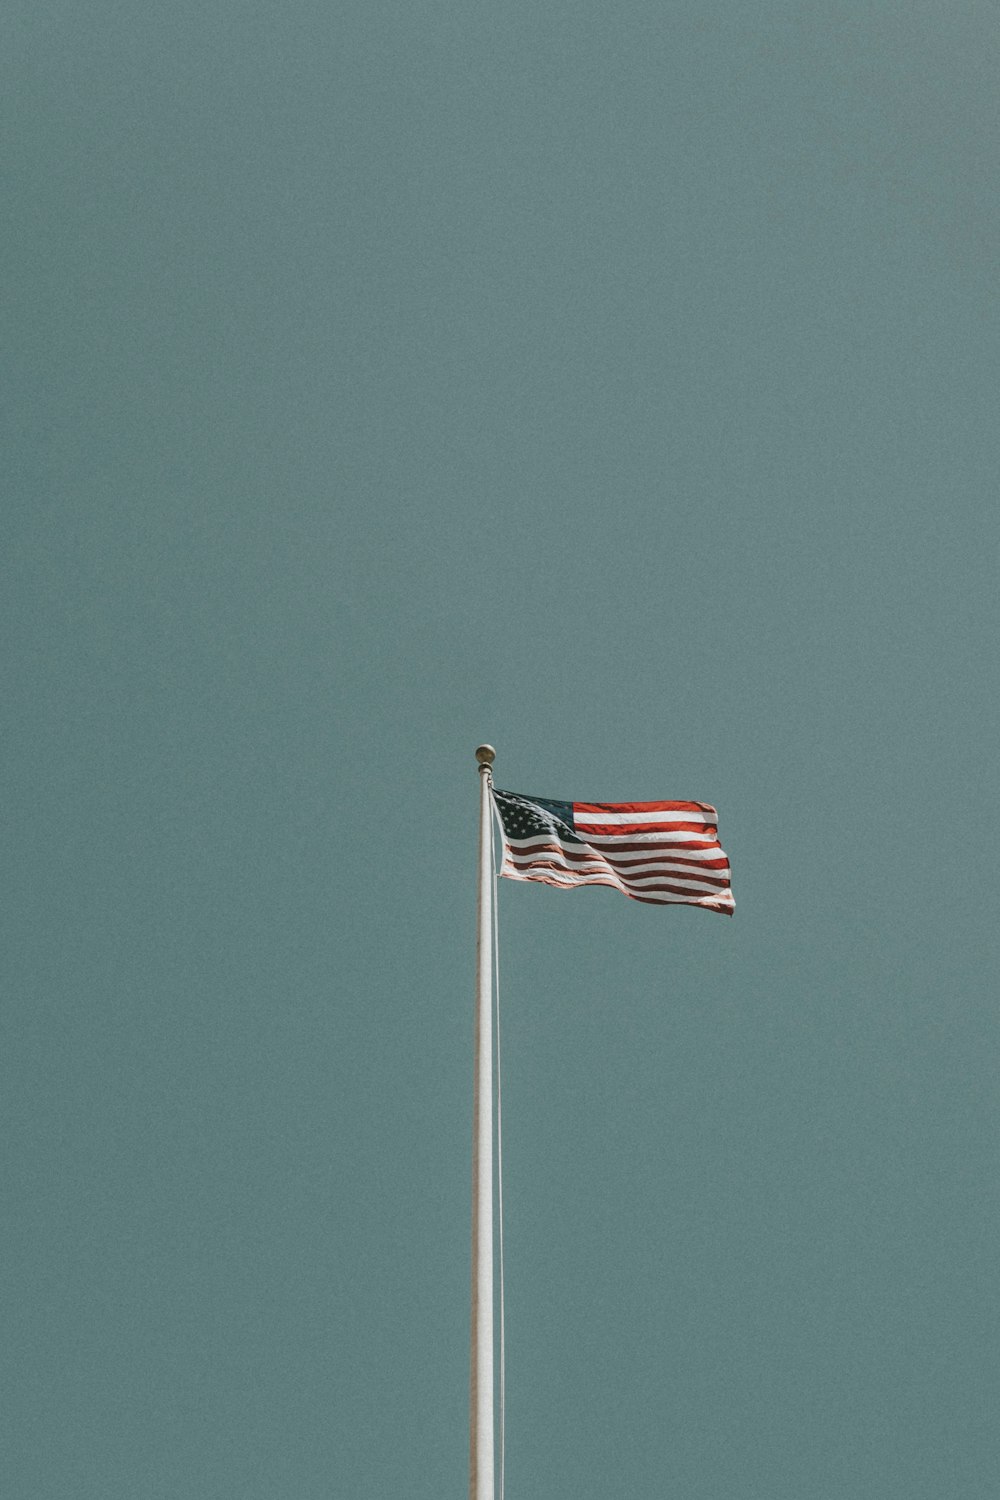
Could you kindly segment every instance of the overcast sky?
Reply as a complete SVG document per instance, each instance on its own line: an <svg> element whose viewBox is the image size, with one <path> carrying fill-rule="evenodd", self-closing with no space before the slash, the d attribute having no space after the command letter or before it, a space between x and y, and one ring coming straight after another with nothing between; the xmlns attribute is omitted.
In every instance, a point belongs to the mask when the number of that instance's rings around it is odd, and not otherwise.
<svg viewBox="0 0 1000 1500"><path fill-rule="evenodd" d="M994 1500L1000 1486L997 1433L996 748L1000 33L986 0L575 0L290 0L10 1L0 53L5 148L4 949L4 1494L15 1500L436 1500L466 1493L477 745L492 740L499 786L563 800L694 799L714 803L734 872L735 918L504 881L499 901L504 1062L508 1500Z"/></svg>

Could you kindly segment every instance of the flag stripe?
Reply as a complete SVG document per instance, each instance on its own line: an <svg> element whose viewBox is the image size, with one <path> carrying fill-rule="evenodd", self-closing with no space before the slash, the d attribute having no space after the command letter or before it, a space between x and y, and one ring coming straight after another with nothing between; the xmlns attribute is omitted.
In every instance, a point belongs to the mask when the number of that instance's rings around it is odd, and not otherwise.
<svg viewBox="0 0 1000 1500"><path fill-rule="evenodd" d="M626 874L596 865L589 870L566 870L565 865L557 864L550 859L536 859L529 864L513 861L501 870L501 874L510 874L514 869L520 874L527 874L534 870L544 870L557 874L564 874L568 880L584 879L589 876L602 877L612 876L630 891L644 889L661 889L655 882L659 880L669 880L669 884L662 889L690 889L692 891L728 891L730 880L716 880L704 874L691 874L691 870L644 870L640 873Z"/></svg>
<svg viewBox="0 0 1000 1500"><path fill-rule="evenodd" d="M728 860L717 841L706 845L696 845L659 841L655 844L624 844L617 847L607 844L553 841L545 836L536 836L531 839L506 839L508 847L518 851L544 847L558 847L570 857L585 858L597 853L603 856L614 855L615 864L629 864L664 856L687 863L723 867L728 865Z"/></svg>
<svg viewBox="0 0 1000 1500"><path fill-rule="evenodd" d="M595 804L576 802L572 804L574 820L578 822L586 818L594 818L598 821L628 821L631 816L640 818L665 813L685 813L709 815L708 820L713 822L717 820L716 810L711 805L684 801L658 801L641 803Z"/></svg>
<svg viewBox="0 0 1000 1500"><path fill-rule="evenodd" d="M717 837L692 838L688 835L669 837L662 833L653 834L627 835L620 838L602 838L590 836L587 841L589 845L612 852L639 851L656 847L689 849L694 850L705 849L709 850L720 847Z"/></svg>
<svg viewBox="0 0 1000 1500"><path fill-rule="evenodd" d="M729 870L704 870L697 865L675 865L671 859L657 859L646 864L621 866L599 858L580 858L579 854L568 860L563 849L538 849L531 853L524 853L510 849L504 858L518 870L530 870L534 868L548 868L552 870L564 870L568 874L609 870L627 880L647 880L660 874L670 874L684 880L707 880L714 885L729 885Z"/></svg>
<svg viewBox="0 0 1000 1500"><path fill-rule="evenodd" d="M510 849L509 854L512 861L522 867L533 862L541 862L554 856L561 868L590 867L613 868L627 874L659 869L669 869L692 878L706 878L727 883L731 873L726 860L708 862L686 861L665 856L652 860L608 861L600 856L572 853L550 846L540 846L532 850Z"/></svg>
<svg viewBox="0 0 1000 1500"><path fill-rule="evenodd" d="M611 884L620 889L626 889L626 884L612 872L596 871L592 873L567 872L556 869L543 868L536 873L518 870L514 878L531 879L535 878L552 883L570 887L579 884ZM703 890L697 886L689 886L684 882L675 883L662 881L658 884L639 885L635 888L643 894L658 891L672 891L678 894L693 894L713 899L724 893L716 890Z"/></svg>
<svg viewBox="0 0 1000 1500"><path fill-rule="evenodd" d="M574 816L574 825L580 833L606 832L607 836L619 836L626 833L654 832L663 828L700 829L711 829L717 826L715 820L691 814L677 813L673 814L662 813L641 817L613 818L609 815L590 818Z"/></svg>
<svg viewBox="0 0 1000 1500"><path fill-rule="evenodd" d="M696 828L716 826L716 818L699 813L680 810L618 815L603 813L599 815L582 814L574 808L574 825L582 832L605 830L613 834L628 831L654 831L662 827Z"/></svg>
<svg viewBox="0 0 1000 1500"><path fill-rule="evenodd" d="M699 905L714 910L730 912L734 906L731 890L698 897L689 892L681 894L651 894L647 892L635 893L626 890L624 893L637 900L654 904L680 904ZM612 876L607 876L561 879L547 873L539 874L513 873L509 871L502 871L508 878L545 883L560 889L568 889L584 884L609 886L621 890L623 886Z"/></svg>
<svg viewBox="0 0 1000 1500"><path fill-rule="evenodd" d="M598 856L570 852L550 845L527 851L511 849L506 856L516 868L545 867L571 871L575 869L610 869L620 873L625 877L644 877L651 873L668 872L687 879L707 881L716 885L729 886L729 870L727 864L722 867L686 864L670 859L661 859L650 861L610 862Z"/></svg>
<svg viewBox="0 0 1000 1500"><path fill-rule="evenodd" d="M613 823L577 823L577 832L589 838L616 838L627 837L631 834L715 834L715 823L633 823L620 829Z"/></svg>
<svg viewBox="0 0 1000 1500"><path fill-rule="evenodd" d="M734 901L731 891L720 895L717 899L697 901L682 901L677 898L641 895L635 895L632 899L652 904L690 904L703 906L707 909L730 915L734 913Z"/></svg>

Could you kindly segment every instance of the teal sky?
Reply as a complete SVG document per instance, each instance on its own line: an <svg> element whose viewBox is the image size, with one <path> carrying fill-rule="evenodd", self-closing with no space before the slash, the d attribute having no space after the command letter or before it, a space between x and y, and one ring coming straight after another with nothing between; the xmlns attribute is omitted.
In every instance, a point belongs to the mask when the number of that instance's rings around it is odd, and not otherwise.
<svg viewBox="0 0 1000 1500"><path fill-rule="evenodd" d="M735 919L505 881L501 890L508 1340L507 1500L993 1500L999 1491L996 931L998 318L1000 32L986 0L659 0L493 0L112 3L11 0L0 57L6 193L3 1004L5 1429L0 1491L14 1500L433 1500L466 1493L477 742L496 744L498 785L555 799L712 801L734 870Z"/></svg>

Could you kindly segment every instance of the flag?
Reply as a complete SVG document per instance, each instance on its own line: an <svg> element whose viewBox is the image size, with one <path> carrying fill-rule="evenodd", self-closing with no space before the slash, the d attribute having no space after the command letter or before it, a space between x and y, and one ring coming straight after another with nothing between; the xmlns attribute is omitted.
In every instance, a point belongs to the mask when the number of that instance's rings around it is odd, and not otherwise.
<svg viewBox="0 0 1000 1500"><path fill-rule="evenodd" d="M503 831L503 859L499 875L514 879L539 881L562 888L593 884L612 886L639 901L661 904L692 904L731 915L734 909L728 860L718 841L716 809L704 803L675 801L590 804L529 797L493 788L493 799Z"/></svg>

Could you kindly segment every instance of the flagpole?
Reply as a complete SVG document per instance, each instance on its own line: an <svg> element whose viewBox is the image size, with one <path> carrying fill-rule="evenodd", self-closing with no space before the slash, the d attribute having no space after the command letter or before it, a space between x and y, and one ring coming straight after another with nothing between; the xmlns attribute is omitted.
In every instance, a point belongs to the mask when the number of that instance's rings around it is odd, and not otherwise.
<svg viewBox="0 0 1000 1500"><path fill-rule="evenodd" d="M493 1204L492 951L493 926L492 835L491 798L493 746L480 745L475 752L480 774L480 798L474 1109L471 1368L470 1389L470 1500L494 1500Z"/></svg>

